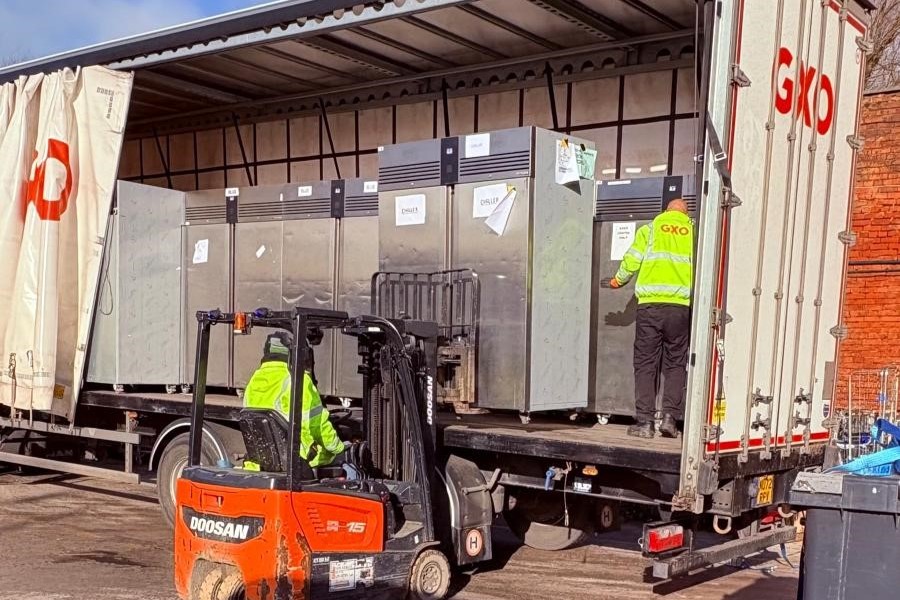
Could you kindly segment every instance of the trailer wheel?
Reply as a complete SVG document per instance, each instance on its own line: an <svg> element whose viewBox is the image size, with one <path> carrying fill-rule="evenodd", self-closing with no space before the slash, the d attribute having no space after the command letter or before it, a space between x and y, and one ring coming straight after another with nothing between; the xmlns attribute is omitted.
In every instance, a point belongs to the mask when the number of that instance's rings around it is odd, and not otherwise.
<svg viewBox="0 0 900 600"><path fill-rule="evenodd" d="M444 554L439 551L431 549L420 553L412 565L408 596L410 600L441 600L445 598L449 590L451 575L450 564Z"/></svg>
<svg viewBox="0 0 900 600"><path fill-rule="evenodd" d="M199 600L245 600L244 583L240 572L235 568L223 565L212 568L203 576L195 597Z"/></svg>
<svg viewBox="0 0 900 600"><path fill-rule="evenodd" d="M561 495L545 492L523 491L517 495L514 507L504 513L505 520L512 531L525 545L536 549L548 551L559 551L578 545L593 532L594 522L590 513L590 503L580 498L569 497L565 504ZM568 507L569 522L567 526L565 521L566 503Z"/></svg>
<svg viewBox="0 0 900 600"><path fill-rule="evenodd" d="M174 526L176 514L176 483L188 462L189 448L189 433L182 433L175 437L166 445L160 458L157 473L157 492L159 503L164 515L170 526ZM217 456L204 435L201 447L201 464L206 465L215 465Z"/></svg>

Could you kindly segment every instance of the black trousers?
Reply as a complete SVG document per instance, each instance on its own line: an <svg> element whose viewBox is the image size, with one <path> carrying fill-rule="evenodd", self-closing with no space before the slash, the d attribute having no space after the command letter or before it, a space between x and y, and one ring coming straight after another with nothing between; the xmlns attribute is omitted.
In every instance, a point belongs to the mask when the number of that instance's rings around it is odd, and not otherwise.
<svg viewBox="0 0 900 600"><path fill-rule="evenodd" d="M672 304L645 304L638 307L636 317L636 332L634 346L634 363L636 410L636 417L639 422L652 420L655 414L659 372L664 376L663 389L662 412L678 419L683 419L686 385L686 367L690 336L690 307Z"/></svg>

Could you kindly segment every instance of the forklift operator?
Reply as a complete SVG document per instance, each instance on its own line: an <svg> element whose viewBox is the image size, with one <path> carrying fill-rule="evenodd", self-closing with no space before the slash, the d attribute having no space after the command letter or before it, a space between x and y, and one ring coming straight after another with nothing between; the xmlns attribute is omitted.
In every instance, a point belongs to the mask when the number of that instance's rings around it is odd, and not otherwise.
<svg viewBox="0 0 900 600"><path fill-rule="evenodd" d="M245 388L243 399L244 407L253 409L276 409L289 421L290 415L292 381L289 366L293 335L286 331L279 331L268 336L264 346L262 361ZM330 465L337 460L349 444L342 441L329 419L329 413L322 402L311 373L304 372L303 390L303 415L300 438L300 455L313 469ZM252 464L245 463L245 468L254 468Z"/></svg>
<svg viewBox="0 0 900 600"><path fill-rule="evenodd" d="M660 362L664 378L662 406L663 417L659 430L664 437L676 437L678 433L676 420L683 418L687 359L690 339L693 238L694 230L685 200L675 199L668 203L666 211L638 230L633 243L625 255L615 276L608 281L608 286L615 289L623 287L638 272L635 291L638 302L634 348L634 367L636 410L636 423L628 428L628 435L651 439L654 435L654 418Z"/></svg>

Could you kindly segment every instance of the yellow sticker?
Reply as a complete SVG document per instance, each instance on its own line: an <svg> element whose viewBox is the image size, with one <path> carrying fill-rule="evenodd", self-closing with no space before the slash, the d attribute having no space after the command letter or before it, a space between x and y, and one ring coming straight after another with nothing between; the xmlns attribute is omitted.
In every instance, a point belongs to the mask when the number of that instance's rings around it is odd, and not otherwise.
<svg viewBox="0 0 900 600"><path fill-rule="evenodd" d="M726 404L724 399L719 399L714 406L714 418L716 421L720 421L724 420L726 413Z"/></svg>
<svg viewBox="0 0 900 600"><path fill-rule="evenodd" d="M54 400L62 400L65 394L66 386L57 383L54 387L54 391L53 396Z"/></svg>

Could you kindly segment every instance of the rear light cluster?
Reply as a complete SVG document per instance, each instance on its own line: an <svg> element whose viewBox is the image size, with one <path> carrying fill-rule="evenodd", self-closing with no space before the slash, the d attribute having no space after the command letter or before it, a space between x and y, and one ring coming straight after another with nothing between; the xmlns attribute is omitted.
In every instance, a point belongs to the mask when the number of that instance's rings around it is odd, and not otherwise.
<svg viewBox="0 0 900 600"><path fill-rule="evenodd" d="M665 552L680 548L684 545L684 530L681 525L673 524L667 525L647 530L645 537L646 547L644 551L655 554Z"/></svg>

